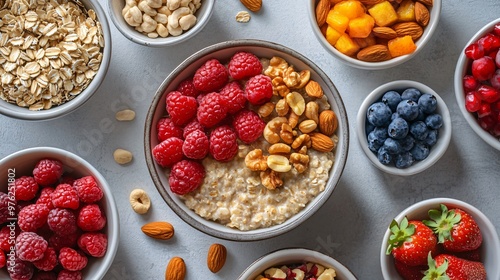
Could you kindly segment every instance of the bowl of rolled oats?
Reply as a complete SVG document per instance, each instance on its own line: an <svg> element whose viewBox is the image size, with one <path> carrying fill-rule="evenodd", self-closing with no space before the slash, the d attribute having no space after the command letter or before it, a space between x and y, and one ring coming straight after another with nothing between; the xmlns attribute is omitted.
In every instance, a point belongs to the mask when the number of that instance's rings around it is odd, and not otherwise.
<svg viewBox="0 0 500 280"><path fill-rule="evenodd" d="M0 91L0 113L10 117L28 120L44 120L56 118L73 111L86 102L96 91L106 75L111 55L111 39L109 27L104 11L97 0L25 1L6 0L0 10L2 20L0 42L0 72L2 87Z"/></svg>
<svg viewBox="0 0 500 280"><path fill-rule="evenodd" d="M167 1L157 0L108 0L108 7L110 16L112 21L120 32L128 39L135 43L147 46L156 47L163 47L177 44L189 39L198 33L208 23L213 11L215 0L171 0Z"/></svg>
<svg viewBox="0 0 500 280"><path fill-rule="evenodd" d="M198 230L219 238L242 241L266 239L282 234L296 227L313 214L328 200L341 177L347 158L349 135L347 115L340 95L327 75L305 56L282 45L260 40L235 40L216 44L203 49L186 59L167 77L156 92L146 118L145 131L145 155L149 171L158 190L168 205L186 222Z"/></svg>

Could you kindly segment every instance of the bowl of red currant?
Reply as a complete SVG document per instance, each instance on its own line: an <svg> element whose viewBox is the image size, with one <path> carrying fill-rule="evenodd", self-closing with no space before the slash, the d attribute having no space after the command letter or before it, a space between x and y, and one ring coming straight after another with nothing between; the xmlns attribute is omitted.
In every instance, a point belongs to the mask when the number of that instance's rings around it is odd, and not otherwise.
<svg viewBox="0 0 500 280"><path fill-rule="evenodd" d="M454 77L456 98L460 109L465 118L471 127L483 140L496 149L500 150L500 37L500 18L494 20L486 25L477 32L466 45L459 58L457 64Z"/></svg>

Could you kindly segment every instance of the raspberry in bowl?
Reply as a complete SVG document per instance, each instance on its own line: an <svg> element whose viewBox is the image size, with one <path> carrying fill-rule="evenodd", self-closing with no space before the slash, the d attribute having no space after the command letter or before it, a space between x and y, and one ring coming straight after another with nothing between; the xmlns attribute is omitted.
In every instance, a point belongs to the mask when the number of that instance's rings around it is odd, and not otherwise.
<svg viewBox="0 0 500 280"><path fill-rule="evenodd" d="M149 171L158 190L169 206L186 222L201 231L217 237L232 240L258 240L276 236L297 226L320 207L332 193L342 173L347 156L348 140L347 116L340 96L327 76L305 57L283 46L259 40L238 40L218 44L205 48L188 58L168 76L156 93L146 119L145 152ZM186 102L173 104L170 99L180 93ZM177 112L184 112L182 121L176 121ZM198 104L195 111L191 106L194 102Z"/></svg>
<svg viewBox="0 0 500 280"><path fill-rule="evenodd" d="M17 256L12 263L9 258L0 271L0 278L25 279L49 277L56 278L73 277L102 279L113 262L117 250L119 239L119 231L118 212L109 185L99 172L82 158L64 150L48 147L39 147L21 150L0 160L0 179L6 182L0 192L0 222L2 223L0 233L0 254ZM8 227L14 218L19 226L14 228ZM9 242L15 242L15 250L11 251Z"/></svg>
<svg viewBox="0 0 500 280"><path fill-rule="evenodd" d="M478 136L495 149L500 150L500 38L500 18L489 22L473 36L462 51L457 62L454 79L455 96L461 112L469 125Z"/></svg>

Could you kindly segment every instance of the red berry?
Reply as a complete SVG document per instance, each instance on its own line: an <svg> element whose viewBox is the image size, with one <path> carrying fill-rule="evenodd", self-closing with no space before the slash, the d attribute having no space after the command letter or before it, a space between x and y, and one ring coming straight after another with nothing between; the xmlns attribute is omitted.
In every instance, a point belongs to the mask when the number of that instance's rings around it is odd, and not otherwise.
<svg viewBox="0 0 500 280"><path fill-rule="evenodd" d="M64 176L59 180L59 184L67 184L72 185L75 179L72 177L68 176Z"/></svg>
<svg viewBox="0 0 500 280"><path fill-rule="evenodd" d="M259 116L258 114L253 111L249 110L243 110L236 115L233 121L233 126L239 139L245 143L249 144L257 140L262 134L266 125Z"/></svg>
<svg viewBox="0 0 500 280"><path fill-rule="evenodd" d="M495 59L495 63L498 69L499 67L500 69L500 52L499 50L496 54Z"/></svg>
<svg viewBox="0 0 500 280"><path fill-rule="evenodd" d="M16 239L15 247L17 256L22 260L31 262L39 260L43 258L44 253L48 246L48 242L42 237L36 233L32 232L21 232Z"/></svg>
<svg viewBox="0 0 500 280"><path fill-rule="evenodd" d="M272 98L273 94L273 87L270 78L264 75L260 74L249 79L246 84L245 90L246 96L249 102L253 105L261 105L267 102Z"/></svg>
<svg viewBox="0 0 500 280"><path fill-rule="evenodd" d="M220 94L226 98L227 102L228 113L234 114L242 109L246 106L247 99L246 98L243 90L238 82L234 81L227 84L221 89Z"/></svg>
<svg viewBox="0 0 500 280"><path fill-rule="evenodd" d="M466 47L465 52L466 57L473 60L478 59L484 56L484 50L482 46L477 43L473 43Z"/></svg>
<svg viewBox="0 0 500 280"><path fill-rule="evenodd" d="M195 88L200 91L208 92L213 91L217 91L225 85L229 78L229 74L225 66L220 63L217 59L211 59L204 63L201 67L197 69L193 77L193 83Z"/></svg>
<svg viewBox="0 0 500 280"><path fill-rule="evenodd" d="M6 263L6 256L3 250L0 250L0 268L1 268L5 267Z"/></svg>
<svg viewBox="0 0 500 280"><path fill-rule="evenodd" d="M57 277L57 280L82 280L83 278L82 272L80 271L75 271L63 270L61 271L60 271Z"/></svg>
<svg viewBox="0 0 500 280"><path fill-rule="evenodd" d="M482 100L483 100L489 103L493 103L499 100L500 98L500 90L496 90L496 89L490 86L486 85L481 85L477 90L478 93Z"/></svg>
<svg viewBox="0 0 500 280"><path fill-rule="evenodd" d="M70 271L79 271L86 267L88 261L87 257L84 254L77 251L71 248L61 248L59 255L59 261L63 268Z"/></svg>
<svg viewBox="0 0 500 280"><path fill-rule="evenodd" d="M215 128L211 133L210 136L210 153L215 160L224 162L232 160L236 155L238 151L237 137L235 133L229 126L226 125Z"/></svg>
<svg viewBox="0 0 500 280"><path fill-rule="evenodd" d="M467 94L466 93L465 102L466 109L470 112L475 112L479 110L481 106L481 99L479 95L476 91L472 91Z"/></svg>
<svg viewBox="0 0 500 280"><path fill-rule="evenodd" d="M41 159L36 165L33 171L33 176L36 182L41 185L44 186L55 184L61 177L64 171L62 162L58 160L50 159Z"/></svg>
<svg viewBox="0 0 500 280"><path fill-rule="evenodd" d="M186 79L180 83L176 89L176 91L180 92L184 95L186 96L197 97L200 93L194 86L192 79Z"/></svg>
<svg viewBox="0 0 500 280"><path fill-rule="evenodd" d="M478 123L484 130L488 131L492 129L495 126L496 122L495 118L491 115L487 115L487 116L478 118Z"/></svg>
<svg viewBox="0 0 500 280"><path fill-rule="evenodd" d="M262 64L257 56L251 53L245 52L238 52L232 56L228 65L229 74L236 80L240 80L242 79L249 78L256 75L261 74L262 70Z"/></svg>
<svg viewBox="0 0 500 280"><path fill-rule="evenodd" d="M481 254L480 249L475 249L475 250L460 252L454 252L453 254L458 257L464 259L472 261L480 262L481 260Z"/></svg>
<svg viewBox="0 0 500 280"><path fill-rule="evenodd" d="M500 123L497 123L490 131L490 132L493 136L498 137L500 136Z"/></svg>
<svg viewBox="0 0 500 280"><path fill-rule="evenodd" d="M500 69L497 69L495 72L495 73L491 79L490 78L490 83L492 87L496 89L498 91L500 91Z"/></svg>
<svg viewBox="0 0 500 280"><path fill-rule="evenodd" d="M198 121L201 125L205 127L210 128L216 125L223 120L226 116L228 108L227 107L227 102L225 98L218 93L214 92L206 95L202 100L200 104L198 109L197 116Z"/></svg>
<svg viewBox="0 0 500 280"><path fill-rule="evenodd" d="M173 123L178 126L181 126L187 123L196 115L197 109L197 102L195 98L190 96L183 96L180 92L174 91L168 94L166 100L166 108L169 115Z"/></svg>
<svg viewBox="0 0 500 280"><path fill-rule="evenodd" d="M76 231L78 232L76 232L72 234L59 235L55 234L50 237L48 241L49 242L49 246L53 248L58 252L63 248L66 247L75 247L77 244L77 240L80 236L80 232Z"/></svg>
<svg viewBox="0 0 500 280"><path fill-rule="evenodd" d="M40 260L33 262L34 266L40 270L45 271L50 271L54 269L57 265L57 256L56 252L53 247L48 247L45 251L43 256Z"/></svg>
<svg viewBox="0 0 500 280"><path fill-rule="evenodd" d="M171 119L169 118L163 118L158 121L157 127L158 137L158 141L161 142L171 137L173 137L182 138L183 132L182 128L175 125Z"/></svg>
<svg viewBox="0 0 500 280"><path fill-rule="evenodd" d="M104 196L102 189L98 185L94 177L92 176L86 176L75 180L73 184L73 188L77 191L78 196L80 200L85 203L94 203L100 200Z"/></svg>
<svg viewBox="0 0 500 280"><path fill-rule="evenodd" d="M153 156L156 162L163 167L170 167L177 162L181 161L183 157L182 148L183 142L184 141L176 137L172 137L163 141L154 147L152 151Z"/></svg>
<svg viewBox="0 0 500 280"><path fill-rule="evenodd" d="M498 37L492 33L489 33L487 34L478 40L477 44L483 47L485 53L488 53L492 51L498 50L500 47L500 38Z"/></svg>
<svg viewBox="0 0 500 280"><path fill-rule="evenodd" d="M59 184L51 195L52 200L54 207L61 208L67 208L75 210L79 208L80 203L77 191L71 185L67 184Z"/></svg>
<svg viewBox="0 0 500 280"><path fill-rule="evenodd" d="M417 266L409 266L399 261L395 260L394 264L397 272L405 280L421 280L424 276L423 272L427 269L427 266L423 265Z"/></svg>
<svg viewBox="0 0 500 280"><path fill-rule="evenodd" d="M9 227L5 226L3 226L0 230L0 249L6 252L8 252L10 251L10 247L9 240L11 230Z"/></svg>
<svg viewBox="0 0 500 280"><path fill-rule="evenodd" d="M489 103L482 103L478 111L477 112L479 118L482 118L488 116L492 113L491 107Z"/></svg>
<svg viewBox="0 0 500 280"><path fill-rule="evenodd" d="M466 92L474 91L479 85L479 81L473 76L469 75L465 75L463 78L463 85Z"/></svg>
<svg viewBox="0 0 500 280"><path fill-rule="evenodd" d="M36 195L39 189L39 187L37 183L33 177L27 176L23 176L18 178L14 180L15 192L15 196L16 200L24 201L28 201L33 199Z"/></svg>
<svg viewBox="0 0 500 280"><path fill-rule="evenodd" d="M92 232L88 233L85 233L80 236L78 240L78 246L82 251L91 256L99 258L104 256L106 252L108 240L106 235L102 233L97 233Z"/></svg>
<svg viewBox="0 0 500 280"><path fill-rule="evenodd" d="M46 224L48 216L50 209L46 205L42 204L31 204L21 209L18 216L18 224L20 229L24 231L36 232L40 228Z"/></svg>
<svg viewBox="0 0 500 280"><path fill-rule="evenodd" d="M474 60L472 63L472 73L475 78L481 81L489 80L494 75L496 68L495 64L492 58L487 56Z"/></svg>
<svg viewBox="0 0 500 280"><path fill-rule="evenodd" d="M12 280L28 280L32 279L34 272L34 268L32 264L32 263L20 260L21 259L16 258L14 261L14 265L9 265L8 270L9 275Z"/></svg>
<svg viewBox="0 0 500 280"><path fill-rule="evenodd" d="M50 229L55 233L59 235L67 235L75 233L77 231L76 220L75 216L71 210L59 208L56 208L49 211L47 222Z"/></svg>
<svg viewBox="0 0 500 280"><path fill-rule="evenodd" d="M187 158L196 159L202 159L208 154L209 148L209 141L207 136L202 130L196 130L187 135L184 141L182 149L184 154Z"/></svg>
<svg viewBox="0 0 500 280"><path fill-rule="evenodd" d="M54 208L54 206L52 202L52 193L53 193L55 189L51 187L44 187L40 192L40 194L37 200L36 199L36 204L41 204L46 205L49 210Z"/></svg>
<svg viewBox="0 0 500 280"><path fill-rule="evenodd" d="M52 271L39 271L33 276L32 280L57 280L57 275Z"/></svg>
<svg viewBox="0 0 500 280"><path fill-rule="evenodd" d="M495 35L500 37L500 23L496 23L498 24L495 24L493 31L493 32Z"/></svg>
<svg viewBox="0 0 500 280"><path fill-rule="evenodd" d="M182 195L186 194L195 190L202 184L205 176L205 168L199 163L194 161L188 160L184 160L175 164L172 168L171 172L169 176L169 182L170 188L172 192L177 194Z"/></svg>
<svg viewBox="0 0 500 280"><path fill-rule="evenodd" d="M84 231L97 231L103 229L106 223L106 218L98 205L94 204L90 204L83 207L80 211L78 215L77 222L78 227Z"/></svg>
<svg viewBox="0 0 500 280"><path fill-rule="evenodd" d="M186 125L183 129L183 133L182 135L184 139L192 132L196 130L205 131L204 127L196 120L198 119L194 119Z"/></svg>
<svg viewBox="0 0 500 280"><path fill-rule="evenodd" d="M15 202L8 197L10 196L2 192L0 192L0 224L7 222L8 218L11 217L12 212L9 211L9 202L11 203Z"/></svg>
<svg viewBox="0 0 500 280"><path fill-rule="evenodd" d="M433 278L429 279L444 279L459 280L463 279L486 280L486 271L484 265L480 262L475 262L459 258L455 256L447 254L441 254L432 259L431 257L429 260L429 269L425 272L427 276L428 275L432 275ZM447 267L442 267L444 265Z"/></svg>

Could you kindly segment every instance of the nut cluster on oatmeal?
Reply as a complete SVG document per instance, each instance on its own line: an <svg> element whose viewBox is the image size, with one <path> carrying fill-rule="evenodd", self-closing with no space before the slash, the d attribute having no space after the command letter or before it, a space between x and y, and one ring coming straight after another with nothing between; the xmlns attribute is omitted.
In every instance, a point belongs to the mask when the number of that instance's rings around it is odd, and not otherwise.
<svg viewBox="0 0 500 280"><path fill-rule="evenodd" d="M326 268L319 264L308 262L309 263L299 264L283 265L279 267L272 267L267 269L260 275L255 278L255 280L285 279L306 280L334 280L336 276L336 271L332 268Z"/></svg>

